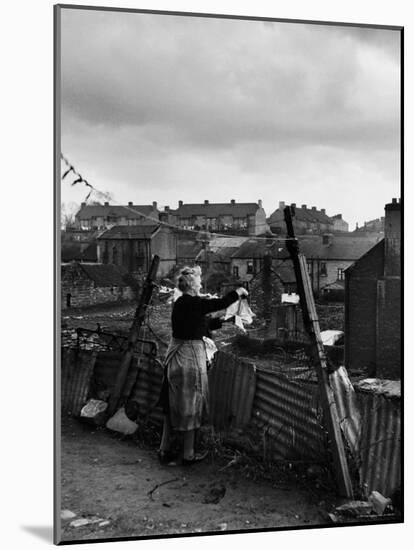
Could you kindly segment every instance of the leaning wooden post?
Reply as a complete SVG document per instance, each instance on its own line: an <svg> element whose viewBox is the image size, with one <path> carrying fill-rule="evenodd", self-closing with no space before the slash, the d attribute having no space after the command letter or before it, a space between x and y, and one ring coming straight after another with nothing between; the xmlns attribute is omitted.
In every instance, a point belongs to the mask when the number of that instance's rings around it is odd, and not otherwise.
<svg viewBox="0 0 414 550"><path fill-rule="evenodd" d="M333 391L329 383L326 357L320 333L319 321L316 309L305 256L299 253L299 245L294 233L291 208L287 206L284 210L284 215L287 228L287 237L286 246L290 254L296 278L304 324L310 338L319 386L320 390L325 422L329 435L336 479L339 492L341 496L353 498L353 491L339 422L339 418Z"/></svg>
<svg viewBox="0 0 414 550"><path fill-rule="evenodd" d="M108 415L112 416L116 410L124 387L136 343L139 337L140 329L144 321L146 310L151 298L155 280L160 260L159 256L154 255L151 265L144 283L141 295L129 333L128 340L128 346L117 374L116 381L113 390L109 399L108 411Z"/></svg>

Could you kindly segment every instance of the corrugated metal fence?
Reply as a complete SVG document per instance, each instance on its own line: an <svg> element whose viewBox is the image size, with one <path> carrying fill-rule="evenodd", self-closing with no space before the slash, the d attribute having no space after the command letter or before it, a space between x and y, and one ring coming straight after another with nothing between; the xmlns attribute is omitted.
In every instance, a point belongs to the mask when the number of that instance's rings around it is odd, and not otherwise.
<svg viewBox="0 0 414 550"><path fill-rule="evenodd" d="M386 496L390 496L394 489L398 488L401 483L401 408L400 399L390 399L381 395L369 394L357 391L362 419L362 431L360 443L360 481L366 495L374 489Z"/></svg>
<svg viewBox="0 0 414 550"><path fill-rule="evenodd" d="M61 361L61 407L63 412L75 415L79 415L81 410L87 399L97 356L97 352L93 351L78 350L66 348L62 348Z"/></svg>
<svg viewBox="0 0 414 550"><path fill-rule="evenodd" d="M322 423L322 412L319 401L318 385L311 381L292 379L286 374L255 367L251 362L245 361L234 355L219 351L209 372L210 392L210 420L216 430L223 431L245 427L249 422L262 434L268 458L324 462L329 459L327 435ZM356 462L359 472L361 489L367 494L376 489L387 497L401 484L401 420L400 399L390 399L380 395L355 392L346 375L340 368L330 379L335 396L343 433ZM85 351L63 348L62 353L62 410L77 416L89 397L106 398L114 384L117 369L121 362L122 353ZM163 373L162 365L152 356L134 356L124 393L137 403L140 417L161 425L162 415L160 408L155 406L160 392Z"/></svg>
<svg viewBox="0 0 414 550"><path fill-rule="evenodd" d="M254 365L241 359L234 355L229 353L217 352L213 367L209 370L210 409L210 421L216 430L227 430L244 427L250 420L252 411L252 407L256 388L256 370Z"/></svg>
<svg viewBox="0 0 414 550"><path fill-rule="evenodd" d="M253 407L253 422L262 430L268 446L268 454L274 458L280 459L324 461L327 453L326 436L322 423L321 411L319 406L318 389L317 384L290 380L286 375L275 372L257 369L256 392Z"/></svg>

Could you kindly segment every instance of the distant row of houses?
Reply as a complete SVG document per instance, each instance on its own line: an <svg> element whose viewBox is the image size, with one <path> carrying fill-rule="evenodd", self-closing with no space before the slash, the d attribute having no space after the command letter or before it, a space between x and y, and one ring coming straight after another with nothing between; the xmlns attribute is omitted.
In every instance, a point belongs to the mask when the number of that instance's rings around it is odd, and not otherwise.
<svg viewBox="0 0 414 550"><path fill-rule="evenodd" d="M75 217L74 228L87 231L108 229L116 225L132 226L145 224L150 225L160 221L180 228L194 230L204 230L223 233L251 235L261 235L267 232L282 234L286 231L283 212L286 203L280 202L278 208L267 218L261 200L249 203L238 203L233 199L227 203L210 203L208 199L201 203L185 203L180 200L176 209L165 206L163 210L158 210L158 203L154 202L150 205L137 205L131 202L125 205L112 205L107 202L103 204L82 204ZM328 216L324 208L319 210L316 206L309 207L305 204L299 207L294 203L290 205L295 209L294 225L297 234L321 234L327 232L346 232L350 229L348 223L342 218L342 214Z"/></svg>

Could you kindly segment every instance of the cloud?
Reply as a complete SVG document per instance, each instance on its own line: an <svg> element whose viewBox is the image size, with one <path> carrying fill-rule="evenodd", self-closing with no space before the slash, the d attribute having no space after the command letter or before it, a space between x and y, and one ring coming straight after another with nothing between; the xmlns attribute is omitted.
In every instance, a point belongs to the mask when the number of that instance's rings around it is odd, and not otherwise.
<svg viewBox="0 0 414 550"><path fill-rule="evenodd" d="M326 186L340 190L351 198L350 189L361 190L361 200L365 205L373 193L376 197L369 202L382 212L383 205L398 188L400 133L399 33L395 31L362 28L126 13L62 9L62 147L107 189L115 185L117 197L138 202L132 195L139 192L142 199L174 204L178 188L183 199L196 201L201 189L208 189L210 200L219 200L227 186L236 190L241 199L288 200L318 204L326 198ZM325 207L338 210L344 202L339 195L326 200ZM350 216L363 216L363 206L352 205L349 199Z"/></svg>
<svg viewBox="0 0 414 550"><path fill-rule="evenodd" d="M274 27L260 22L136 14L119 14L69 10L64 16L62 49L63 71L62 100L65 114L86 120L95 125L116 126L129 125L148 128L166 128L176 139L203 147L224 147L247 141L298 142L336 142L342 136L346 147L352 137L358 139L362 132L366 145L387 140L388 129L394 130L399 110L397 83L398 63L382 48L370 46L371 54L361 49L361 31L357 28L354 39L350 28L344 38L334 27L279 23L273 23Z"/></svg>

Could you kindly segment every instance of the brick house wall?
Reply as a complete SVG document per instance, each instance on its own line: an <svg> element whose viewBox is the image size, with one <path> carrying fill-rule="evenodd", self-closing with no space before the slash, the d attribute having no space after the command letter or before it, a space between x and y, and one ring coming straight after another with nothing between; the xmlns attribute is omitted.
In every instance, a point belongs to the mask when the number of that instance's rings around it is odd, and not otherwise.
<svg viewBox="0 0 414 550"><path fill-rule="evenodd" d="M357 370L365 370L375 374L377 335L376 325L377 299L377 281L382 276L384 259L384 241L381 241L351 267L346 272L345 289L345 365L350 371Z"/></svg>
<svg viewBox="0 0 414 550"><path fill-rule="evenodd" d="M377 336L376 375L381 378L392 379L401 377L401 279L396 277L380 279L377 283Z"/></svg>
<svg viewBox="0 0 414 550"><path fill-rule="evenodd" d="M394 199L392 203L385 205L385 238L346 271L345 302L345 361L348 369L370 368L373 375L384 378L397 379L401 378L401 306L402 298L401 275L401 243L400 239L401 223L401 204Z"/></svg>

